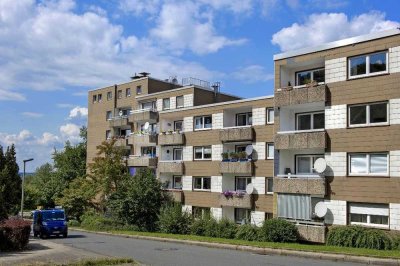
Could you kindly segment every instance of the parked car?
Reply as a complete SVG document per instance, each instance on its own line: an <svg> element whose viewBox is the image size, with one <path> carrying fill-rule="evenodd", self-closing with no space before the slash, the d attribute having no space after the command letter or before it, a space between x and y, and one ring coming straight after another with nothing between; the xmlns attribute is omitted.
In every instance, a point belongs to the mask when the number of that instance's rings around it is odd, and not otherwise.
<svg viewBox="0 0 400 266"><path fill-rule="evenodd" d="M65 212L63 209L47 209L43 210L37 210L33 211L33 233L35 237L39 235L42 239L52 235L67 237L68 235L68 227Z"/></svg>

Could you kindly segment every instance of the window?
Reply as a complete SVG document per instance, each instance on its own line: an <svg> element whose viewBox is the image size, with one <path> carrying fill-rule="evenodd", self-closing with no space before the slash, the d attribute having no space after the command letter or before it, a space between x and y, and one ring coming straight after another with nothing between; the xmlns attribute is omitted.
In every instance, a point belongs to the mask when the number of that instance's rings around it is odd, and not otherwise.
<svg viewBox="0 0 400 266"><path fill-rule="evenodd" d="M177 121L174 121L174 131L182 131L183 129L183 121L181 120Z"/></svg>
<svg viewBox="0 0 400 266"><path fill-rule="evenodd" d="M93 100L92 100L94 104L97 100L97 95L93 95Z"/></svg>
<svg viewBox="0 0 400 266"><path fill-rule="evenodd" d="M387 153L354 153L349 155L349 175L388 175L388 162L389 162Z"/></svg>
<svg viewBox="0 0 400 266"><path fill-rule="evenodd" d="M149 102L145 102L141 103L141 109L156 109L156 103L155 101L151 101Z"/></svg>
<svg viewBox="0 0 400 266"><path fill-rule="evenodd" d="M111 100L112 98L112 92L110 91L111 92L107 92L107 100Z"/></svg>
<svg viewBox="0 0 400 266"><path fill-rule="evenodd" d="M312 215L311 200L311 196L304 194L295 194L277 193L277 216L283 218L301 220L311 220Z"/></svg>
<svg viewBox="0 0 400 266"><path fill-rule="evenodd" d="M246 191L246 189L247 185L251 183L251 177L236 177L235 180L235 190L238 191Z"/></svg>
<svg viewBox="0 0 400 266"><path fill-rule="evenodd" d="M274 122L274 109L272 108L268 108L267 111L267 124L273 124Z"/></svg>
<svg viewBox="0 0 400 266"><path fill-rule="evenodd" d="M128 88L126 90L126 97L130 97L131 95L131 90L132 89Z"/></svg>
<svg viewBox="0 0 400 266"><path fill-rule="evenodd" d="M387 228L389 227L389 210L388 205L383 204L349 203L349 220L350 224L369 226Z"/></svg>
<svg viewBox="0 0 400 266"><path fill-rule="evenodd" d="M211 146L204 146L202 147L195 147L194 150L194 159L197 160L211 160Z"/></svg>
<svg viewBox="0 0 400 266"><path fill-rule="evenodd" d="M366 126L384 124L388 123L388 105L386 101L382 103L376 103L357 105L349 106L349 126Z"/></svg>
<svg viewBox="0 0 400 266"><path fill-rule="evenodd" d="M102 94L98 94L98 102L101 102L102 100Z"/></svg>
<svg viewBox="0 0 400 266"><path fill-rule="evenodd" d="M314 170L313 171L315 161L319 158L324 158L324 155L296 155L296 174L311 174L315 173Z"/></svg>
<svg viewBox="0 0 400 266"><path fill-rule="evenodd" d="M149 146L147 147L141 147L141 155L146 157L150 157L152 158L156 157L156 147L154 146Z"/></svg>
<svg viewBox="0 0 400 266"><path fill-rule="evenodd" d="M163 110L167 110L170 109L170 98L164 98L163 101Z"/></svg>
<svg viewBox="0 0 400 266"><path fill-rule="evenodd" d="M250 222L250 210L241 208L235 208L234 213L234 218L236 223L239 224L245 224Z"/></svg>
<svg viewBox="0 0 400 266"><path fill-rule="evenodd" d="M319 68L321 69L308 70L306 71L296 72L296 86L305 85L313 81L315 81L319 83L321 82L325 82L325 72L324 68Z"/></svg>
<svg viewBox="0 0 400 266"><path fill-rule="evenodd" d="M192 214L193 218L198 219L211 216L210 215L210 208L205 207L201 207L193 206L192 209Z"/></svg>
<svg viewBox="0 0 400 266"><path fill-rule="evenodd" d="M182 189L182 176L173 176L173 188L176 189Z"/></svg>
<svg viewBox="0 0 400 266"><path fill-rule="evenodd" d="M142 94L142 90L141 86L137 86L136 89L136 94L138 95Z"/></svg>
<svg viewBox="0 0 400 266"><path fill-rule="evenodd" d="M118 95L118 99L121 99L122 97L122 90L118 90L117 95Z"/></svg>
<svg viewBox="0 0 400 266"><path fill-rule="evenodd" d="M211 188L211 178L209 177L194 177L193 180L193 190L210 190Z"/></svg>
<svg viewBox="0 0 400 266"><path fill-rule="evenodd" d="M236 145L235 148L235 152L237 153L241 152L245 152L247 145Z"/></svg>
<svg viewBox="0 0 400 266"><path fill-rule="evenodd" d="M388 70L387 65L388 59L388 55L387 51L383 51L385 52L381 52L360 56L352 57L348 59L348 72L349 78L353 78L374 75L378 74L387 73Z"/></svg>
<svg viewBox="0 0 400 266"><path fill-rule="evenodd" d="M274 144L272 143L267 143L267 159L274 159Z"/></svg>
<svg viewBox="0 0 400 266"><path fill-rule="evenodd" d="M273 192L273 178L267 178L266 181L266 193L268 194L272 194Z"/></svg>
<svg viewBox="0 0 400 266"><path fill-rule="evenodd" d="M108 120L112 119L112 111L107 111L106 114L106 120Z"/></svg>
<svg viewBox="0 0 400 266"><path fill-rule="evenodd" d="M250 112L246 113L236 114L236 126L247 126L252 125L252 112Z"/></svg>
<svg viewBox="0 0 400 266"><path fill-rule="evenodd" d="M199 116L201 117L196 117L194 118L195 122L195 130L208 129L212 128L212 116Z"/></svg>
<svg viewBox="0 0 400 266"><path fill-rule="evenodd" d="M106 130L106 137L107 141L109 139L111 139L111 130Z"/></svg>
<svg viewBox="0 0 400 266"><path fill-rule="evenodd" d="M176 108L183 108L184 106L184 97L183 95L181 96L177 96L176 99Z"/></svg>
<svg viewBox="0 0 400 266"><path fill-rule="evenodd" d="M119 116L128 116L130 113L131 109L119 109L119 113L118 111Z"/></svg>
<svg viewBox="0 0 400 266"><path fill-rule="evenodd" d="M183 152L182 148L174 148L173 151L173 160L180 161L184 160L183 159Z"/></svg>
<svg viewBox="0 0 400 266"><path fill-rule="evenodd" d="M273 213L270 213L266 212L265 215L265 220L268 220L273 219Z"/></svg>
<svg viewBox="0 0 400 266"><path fill-rule="evenodd" d="M157 123L152 123L148 125L150 126L149 127L146 131L144 127L145 125L146 124L141 124L140 127L140 131L142 132L146 132L152 134L156 134L157 132Z"/></svg>
<svg viewBox="0 0 400 266"><path fill-rule="evenodd" d="M325 117L324 112L314 112L312 113L308 113L296 114L297 121L296 119L297 130L306 130L319 129L323 129L325 126Z"/></svg>

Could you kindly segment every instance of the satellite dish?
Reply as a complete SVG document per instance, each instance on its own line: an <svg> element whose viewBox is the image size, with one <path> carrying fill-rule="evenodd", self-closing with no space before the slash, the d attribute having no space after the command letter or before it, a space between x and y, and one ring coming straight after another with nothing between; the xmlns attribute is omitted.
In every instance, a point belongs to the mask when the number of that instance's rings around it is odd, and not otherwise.
<svg viewBox="0 0 400 266"><path fill-rule="evenodd" d="M249 194L249 195L254 193L254 187L252 183L251 183L247 185L246 188L246 193Z"/></svg>
<svg viewBox="0 0 400 266"><path fill-rule="evenodd" d="M320 218L323 218L327 213L327 208L326 204L322 201L320 202L318 202L315 207L315 215Z"/></svg>
<svg viewBox="0 0 400 266"><path fill-rule="evenodd" d="M122 116L123 114L122 110L120 111L119 112L119 116Z"/></svg>
<svg viewBox="0 0 400 266"><path fill-rule="evenodd" d="M247 156L250 156L253 152L253 146L252 145L248 145L247 147L246 145L245 151Z"/></svg>
<svg viewBox="0 0 400 266"><path fill-rule="evenodd" d="M146 122L144 125L144 130L148 130L150 125L149 122Z"/></svg>
<svg viewBox="0 0 400 266"><path fill-rule="evenodd" d="M326 170L327 164L325 159L323 158L318 158L314 163L314 169L317 173L321 174Z"/></svg>

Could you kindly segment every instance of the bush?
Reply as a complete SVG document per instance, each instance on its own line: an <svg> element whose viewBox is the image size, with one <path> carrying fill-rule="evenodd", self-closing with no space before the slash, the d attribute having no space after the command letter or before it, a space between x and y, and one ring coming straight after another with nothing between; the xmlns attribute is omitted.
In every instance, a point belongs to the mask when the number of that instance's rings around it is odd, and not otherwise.
<svg viewBox="0 0 400 266"><path fill-rule="evenodd" d="M88 214L84 214L82 217L82 221L80 225L83 228L90 230L126 230L139 231L139 228L135 226L129 225L127 225L121 222L119 222L111 218L108 218L97 214L89 213Z"/></svg>
<svg viewBox="0 0 400 266"><path fill-rule="evenodd" d="M235 238L238 226L233 222L230 220L226 218L222 218L218 223L216 234L217 237L222 238L232 239Z"/></svg>
<svg viewBox="0 0 400 266"><path fill-rule="evenodd" d="M237 230L235 237L237 239L250 241L254 241L258 240L259 229L257 226L249 224L243 224L245 225L240 225Z"/></svg>
<svg viewBox="0 0 400 266"><path fill-rule="evenodd" d="M75 227L79 227L80 226L80 222L76 220L69 220L68 222L68 226Z"/></svg>
<svg viewBox="0 0 400 266"><path fill-rule="evenodd" d="M259 241L276 242L296 242L298 239L298 232L296 226L292 223L285 220L273 218L275 219L265 220L259 232Z"/></svg>
<svg viewBox="0 0 400 266"><path fill-rule="evenodd" d="M161 209L158 225L160 232L164 233L181 234L185 234L189 233L192 220L191 215L186 212L182 212L182 206L179 204L170 204L172 205L167 205Z"/></svg>
<svg viewBox="0 0 400 266"><path fill-rule="evenodd" d="M22 220L10 220L12 219L3 221L0 225L0 251L11 250L21 250L25 248L29 242L29 238L31 230L31 222Z"/></svg>
<svg viewBox="0 0 400 266"><path fill-rule="evenodd" d="M366 248L371 249L386 250L395 249L400 241L400 240L396 240L396 237L392 236L388 233L384 231L378 229L374 229L366 228L359 226L336 226L329 229L327 240L327 245L336 246L347 247Z"/></svg>
<svg viewBox="0 0 400 266"><path fill-rule="evenodd" d="M207 216L200 218L194 220L191 226L191 234L195 235L211 237L217 237L218 233L218 224L216 220L212 217L208 215Z"/></svg>

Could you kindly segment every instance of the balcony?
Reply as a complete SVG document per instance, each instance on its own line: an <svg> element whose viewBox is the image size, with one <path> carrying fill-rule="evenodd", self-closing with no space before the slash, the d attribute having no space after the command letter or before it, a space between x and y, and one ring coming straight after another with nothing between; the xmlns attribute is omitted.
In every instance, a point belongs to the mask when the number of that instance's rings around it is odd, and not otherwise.
<svg viewBox="0 0 400 266"><path fill-rule="evenodd" d="M235 161L237 162L229 161L224 161L220 162L220 173L225 174L237 174L252 175L253 171L254 165L252 161Z"/></svg>
<svg viewBox="0 0 400 266"><path fill-rule="evenodd" d="M184 135L185 134L181 133L173 132L175 133L163 134L159 134L158 139L159 146L160 145L183 145L185 140Z"/></svg>
<svg viewBox="0 0 400 266"><path fill-rule="evenodd" d="M111 127L125 127L129 125L128 117L126 116L117 116L119 117L115 117L108 120L110 128Z"/></svg>
<svg viewBox="0 0 400 266"><path fill-rule="evenodd" d="M233 192L233 195L223 195L226 193L232 191L226 191L219 196L219 203L221 207L231 207L242 208L251 209L252 207L252 200L251 195L244 193L240 195L237 195L237 192Z"/></svg>
<svg viewBox="0 0 400 266"><path fill-rule="evenodd" d="M154 109L139 109L141 110L137 110L131 111L131 112L129 116L129 121L133 123L136 122L156 122L158 118L158 112Z"/></svg>
<svg viewBox="0 0 400 266"><path fill-rule="evenodd" d="M128 166L133 167L148 167L153 168L157 167L158 158L154 157L144 156L129 156L127 160L127 162Z"/></svg>
<svg viewBox="0 0 400 266"><path fill-rule="evenodd" d="M326 88L326 84L319 84L311 83L311 84L297 88L290 87L279 89L275 94L275 106L280 107L300 104L304 104L318 102L325 102L327 97Z"/></svg>
<svg viewBox="0 0 400 266"><path fill-rule="evenodd" d="M124 137L120 137L115 139L115 143L114 146L117 147L121 147L126 149L130 149L130 146L128 146L128 143L126 138Z"/></svg>
<svg viewBox="0 0 400 266"><path fill-rule="evenodd" d="M168 173L173 174L182 175L184 171L183 172L184 165L182 161L160 161L158 164L158 171L161 173Z"/></svg>
<svg viewBox="0 0 400 266"><path fill-rule="evenodd" d="M131 145L147 146L158 143L157 142L157 137L156 135L148 134L133 134L129 136L128 140L128 144Z"/></svg>
<svg viewBox="0 0 400 266"><path fill-rule="evenodd" d="M252 127L251 126L247 126L243 127L237 127L225 128L219 131L219 138L221 142L225 142L244 141L249 141L253 140L254 136L254 131Z"/></svg>
<svg viewBox="0 0 400 266"><path fill-rule="evenodd" d="M182 190L176 189L165 189L164 192L171 197L171 199L175 202L182 203L183 201L183 195Z"/></svg>
<svg viewBox="0 0 400 266"><path fill-rule="evenodd" d="M281 150L290 149L309 149L318 148L325 149L327 146L327 138L325 130L321 129L322 130L302 131L297 131L279 132L276 134L274 139L275 149Z"/></svg>
<svg viewBox="0 0 400 266"><path fill-rule="evenodd" d="M326 183L325 178L315 174L316 175L310 174L312 175L278 175L274 180L274 192L281 193L305 194L312 195L326 195Z"/></svg>
<svg viewBox="0 0 400 266"><path fill-rule="evenodd" d="M326 227L322 225L315 225L297 224L296 226L298 230L300 240L311 242L318 243L325 243L326 239Z"/></svg>

